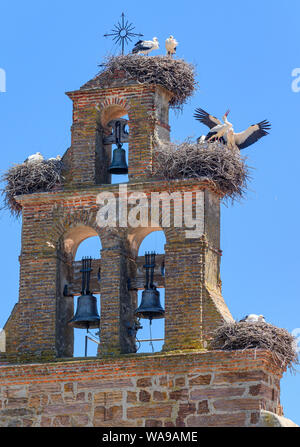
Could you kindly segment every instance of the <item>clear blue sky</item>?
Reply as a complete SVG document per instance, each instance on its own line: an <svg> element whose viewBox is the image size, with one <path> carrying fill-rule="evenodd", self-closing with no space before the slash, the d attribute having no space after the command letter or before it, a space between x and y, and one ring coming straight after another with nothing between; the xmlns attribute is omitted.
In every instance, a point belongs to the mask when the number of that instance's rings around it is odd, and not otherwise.
<svg viewBox="0 0 300 447"><path fill-rule="evenodd" d="M0 93L0 122L1 170L5 170L14 162L21 162L30 154L39 151L46 157L63 154L70 144L70 132L72 104L63 92L76 89L96 74L98 65L107 53L117 51L110 41L102 37L118 19L122 10L146 38L158 37L162 48L155 54L164 54L164 39L172 33L179 41L178 56L196 64L200 88L185 107L182 114L171 113L172 140L182 140L189 136L196 138L205 131L192 117L194 107L201 107L220 117L229 106L236 131L241 131L253 123L268 118L272 124L272 134L243 152L249 157L249 164L254 167L247 199L232 206L222 206L222 270L223 294L234 317L238 319L248 313L263 313L269 322L289 330L300 328L299 255L299 201L298 197L300 156L299 151L299 124L300 94L291 92L292 70L300 65L299 45L300 39L300 4L298 0L279 2L255 0L240 2L234 0L207 2L191 1L172 3L152 0L150 5L139 1L121 2L117 0L113 2L64 0L27 1L2 2L0 18L0 68L5 69L7 76L7 93ZM0 301L0 327L4 325L18 296L20 240L20 222L11 219L8 213L1 213L1 242L2 252L0 269L3 291ZM282 400L286 416L300 424L299 397L300 375L292 376L286 372L282 384ZM149 248L159 248L161 241L157 237L156 243L148 244Z"/></svg>

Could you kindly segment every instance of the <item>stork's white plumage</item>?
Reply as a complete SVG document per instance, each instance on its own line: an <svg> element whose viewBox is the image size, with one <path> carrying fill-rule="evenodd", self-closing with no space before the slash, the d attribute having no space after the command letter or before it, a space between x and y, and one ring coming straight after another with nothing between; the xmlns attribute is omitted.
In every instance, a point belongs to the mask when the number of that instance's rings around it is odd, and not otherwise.
<svg viewBox="0 0 300 447"><path fill-rule="evenodd" d="M257 141L264 136L268 134L271 127L270 123L266 120L265 120L251 126L244 131L239 133L235 133L232 128L226 133L224 137L227 144L229 148L233 149L237 149L241 150L253 144Z"/></svg>
<svg viewBox="0 0 300 447"><path fill-rule="evenodd" d="M59 155L55 156L57 157L52 157L47 160L51 160L52 161L53 160L58 161L56 160L60 161L61 160L61 156Z"/></svg>
<svg viewBox="0 0 300 447"><path fill-rule="evenodd" d="M154 50L159 49L159 43L157 37L153 37L153 40L146 41L140 40L136 43L132 51L133 54L142 54L146 55L150 53L150 52Z"/></svg>
<svg viewBox="0 0 300 447"><path fill-rule="evenodd" d="M32 163L40 162L44 160L44 159L43 155L39 152L36 153L31 155L25 160L25 162Z"/></svg>
<svg viewBox="0 0 300 447"><path fill-rule="evenodd" d="M233 126L227 119L229 111L226 112L223 118L224 124L215 117L209 114L200 108L195 110L194 116L196 119L210 128L210 132L206 135L206 141L220 140L233 150L241 150L253 144L261 138L269 133L271 126L267 119L251 126L243 132L237 133L234 132Z"/></svg>
<svg viewBox="0 0 300 447"><path fill-rule="evenodd" d="M253 323L261 322L265 322L264 316L262 315L250 314L245 317L245 318L240 320L240 322Z"/></svg>
<svg viewBox="0 0 300 447"><path fill-rule="evenodd" d="M224 136L227 131L233 127L231 123L227 119L229 112L231 111L227 110L223 117L223 123L217 118L209 114L202 109L198 107L195 111L194 117L201 122L210 128L210 132L206 135L205 140L209 142L213 140L221 140L225 143Z"/></svg>
<svg viewBox="0 0 300 447"><path fill-rule="evenodd" d="M171 56L176 53L176 49L178 45L178 43L175 38L171 35L170 36L170 37L166 39L165 44L166 50L168 55Z"/></svg>

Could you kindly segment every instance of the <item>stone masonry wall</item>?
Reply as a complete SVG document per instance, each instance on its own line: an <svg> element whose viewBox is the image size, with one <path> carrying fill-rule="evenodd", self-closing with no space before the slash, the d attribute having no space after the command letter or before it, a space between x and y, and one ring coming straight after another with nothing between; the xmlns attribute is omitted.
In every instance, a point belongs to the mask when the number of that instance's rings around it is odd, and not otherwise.
<svg viewBox="0 0 300 447"><path fill-rule="evenodd" d="M221 426L255 426L259 420L260 410L265 409L281 416L282 411L279 401L279 383L282 372L274 365L270 352L249 350L231 352L217 351L181 353L176 354L125 356L113 359L86 359L55 363L23 365L0 365L0 426L103 426L107 427L120 426L184 427Z"/></svg>

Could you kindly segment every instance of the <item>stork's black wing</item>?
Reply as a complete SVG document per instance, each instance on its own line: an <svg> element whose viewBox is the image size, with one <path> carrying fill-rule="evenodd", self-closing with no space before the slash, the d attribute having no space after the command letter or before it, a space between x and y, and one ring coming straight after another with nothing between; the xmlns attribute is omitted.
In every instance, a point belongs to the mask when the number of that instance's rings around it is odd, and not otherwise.
<svg viewBox="0 0 300 447"><path fill-rule="evenodd" d="M220 120L217 118L209 114L202 109L200 108L198 108L195 110L194 117L196 119L207 126L211 129L217 125L220 124L222 124Z"/></svg>
<svg viewBox="0 0 300 447"><path fill-rule="evenodd" d="M140 40L135 45L132 51L132 53L137 53L139 51L145 51L151 49L153 45L151 42L144 41Z"/></svg>
<svg viewBox="0 0 300 447"><path fill-rule="evenodd" d="M237 146L238 146L240 150L245 148L253 144L259 140L259 139L268 134L269 134L269 130L271 129L271 125L267 120L263 120L257 124L251 126L246 130L243 132L235 134L235 142Z"/></svg>

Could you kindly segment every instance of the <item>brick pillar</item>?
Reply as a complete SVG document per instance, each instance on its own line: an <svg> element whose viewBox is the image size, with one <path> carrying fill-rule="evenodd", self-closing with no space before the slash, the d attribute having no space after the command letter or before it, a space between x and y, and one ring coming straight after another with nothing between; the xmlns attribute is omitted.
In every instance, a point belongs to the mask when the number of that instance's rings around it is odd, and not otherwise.
<svg viewBox="0 0 300 447"><path fill-rule="evenodd" d="M203 273L203 263L204 249L203 244L185 241L183 242L174 242L165 244L165 267L166 271L165 282L165 339L164 350L170 350L186 348L199 348L203 347L202 333Z"/></svg>
<svg viewBox="0 0 300 447"><path fill-rule="evenodd" d="M165 339L164 350L199 348L207 347L213 330L224 321L233 320L221 294L220 267L220 209L218 196L206 189L203 193L203 205L198 211L203 223L203 234L198 238L188 239L182 231L175 228L167 229L167 243L165 247L165 266L166 270L165 281L165 308L166 312L165 329Z"/></svg>
<svg viewBox="0 0 300 447"><path fill-rule="evenodd" d="M80 109L77 114L76 119L72 125L72 144L67 159L67 165L66 179L68 184L75 185L93 185L103 183L110 183L111 176L108 172L108 168L111 160L111 145L103 145L104 130L97 119L99 114L94 105L93 105Z"/></svg>
<svg viewBox="0 0 300 447"><path fill-rule="evenodd" d="M129 124L130 128L129 139L129 178L131 181L144 180L150 175L153 162L153 152L156 141L155 136L163 140L169 140L170 136L169 117L169 107L170 93L158 86L149 86L145 85L140 96L132 97L130 100Z"/></svg>
<svg viewBox="0 0 300 447"><path fill-rule="evenodd" d="M114 246L107 248L101 249L101 298L100 343L99 355L113 355L123 353L135 352L135 340L133 336L129 334L128 330L133 324L133 319L134 303L132 303L132 296L128 289L128 259L127 252L124 248L122 242Z"/></svg>
<svg viewBox="0 0 300 447"><path fill-rule="evenodd" d="M23 356L51 357L55 357L56 353L56 288L57 260L56 256L43 256L25 255L21 257L20 276L20 290L18 308L18 319L13 327L18 333L18 339L16 351Z"/></svg>

